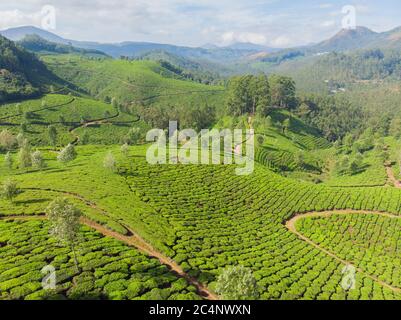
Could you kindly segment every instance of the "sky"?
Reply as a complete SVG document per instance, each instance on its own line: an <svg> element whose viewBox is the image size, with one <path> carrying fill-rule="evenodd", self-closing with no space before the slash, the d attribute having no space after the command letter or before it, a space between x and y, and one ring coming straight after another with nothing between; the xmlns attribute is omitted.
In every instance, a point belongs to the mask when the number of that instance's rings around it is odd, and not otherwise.
<svg viewBox="0 0 401 320"><path fill-rule="evenodd" d="M53 14L43 6L49 5L55 8L55 23L46 23L48 30L68 39L104 42L141 41L176 44L176 45L197 46L212 44L223 46L238 42L248 42L278 48L290 47L319 42L332 36L342 28L342 22L345 15L342 11L343 7L351 5L355 10L356 24L380 32L401 26L401 1L396 0L220 0L58 0L0 0L0 30L12 27L27 25L43 26L43 21L52 21Z"/></svg>

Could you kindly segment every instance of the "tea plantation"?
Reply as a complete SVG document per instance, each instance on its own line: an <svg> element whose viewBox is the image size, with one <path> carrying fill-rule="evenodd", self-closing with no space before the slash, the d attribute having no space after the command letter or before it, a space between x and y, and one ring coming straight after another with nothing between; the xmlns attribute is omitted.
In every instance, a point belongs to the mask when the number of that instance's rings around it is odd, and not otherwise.
<svg viewBox="0 0 401 320"><path fill-rule="evenodd" d="M398 298L398 293L362 274L357 273L357 291L344 291L339 284L342 278L343 264L300 239L286 229L283 223L296 213L340 209L353 209L374 210L399 214L401 210L401 192L394 188L337 188L300 182L280 176L258 164L251 176L236 176L234 172L235 166L220 166L174 165L152 166L147 163L145 157L146 146L130 147L128 155L121 154L120 147L83 146L77 148L78 158L69 164L63 165L56 161L56 153L46 152L47 167L42 170L32 170L22 173L16 168L10 173L2 169L2 181L11 174L22 190L12 205L3 199L0 203L3 215L28 214L40 213L58 193L69 194L78 203L83 201L73 196L75 194L86 200L96 204L96 210L84 214L123 234L125 225L144 238L155 248L181 265L182 269L213 290L217 276L225 266L240 264L253 269L261 299L360 299ZM113 150L118 166L118 172L114 173L104 169L103 160L108 151ZM120 297L125 297L123 287Z"/></svg>
<svg viewBox="0 0 401 320"><path fill-rule="evenodd" d="M76 270L69 248L61 245L55 240L49 236L48 222L39 220L24 221L12 220L0 220L0 299L121 299L198 299L195 288L188 285L185 279L179 278L168 270L166 266L161 265L156 259L152 259L142 254L135 249L111 238L105 237L87 227L82 227L80 238L80 245L77 249L80 271ZM49 290L43 290L41 282L45 274L41 272L42 268L50 264L57 270L56 277L57 285L55 289Z"/></svg>

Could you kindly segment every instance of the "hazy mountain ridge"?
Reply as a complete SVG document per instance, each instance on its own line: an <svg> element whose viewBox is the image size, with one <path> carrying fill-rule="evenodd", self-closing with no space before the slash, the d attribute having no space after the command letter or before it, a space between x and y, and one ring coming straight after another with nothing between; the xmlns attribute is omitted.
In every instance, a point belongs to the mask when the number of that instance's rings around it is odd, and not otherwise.
<svg viewBox="0 0 401 320"><path fill-rule="evenodd" d="M35 27L25 26L26 27L11 28L6 30L0 31L0 34L14 41L22 40L25 36L34 34L39 36L48 41L70 45L80 48L101 51L111 56L116 57L124 56L133 57L138 57L150 51L162 50L172 54L194 59L206 59L217 62L227 62L240 59L250 54L258 52L262 49L268 51L273 49L252 44L242 44L238 43L227 47L215 47L209 46L208 48L200 47L177 46L175 45L146 42L137 42L129 41L118 43L102 43L87 41L78 41L65 39L47 31Z"/></svg>

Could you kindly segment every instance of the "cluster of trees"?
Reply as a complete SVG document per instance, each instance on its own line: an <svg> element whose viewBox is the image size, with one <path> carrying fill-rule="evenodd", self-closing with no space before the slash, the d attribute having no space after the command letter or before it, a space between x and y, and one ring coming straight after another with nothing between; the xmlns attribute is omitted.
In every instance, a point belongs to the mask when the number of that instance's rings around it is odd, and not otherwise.
<svg viewBox="0 0 401 320"><path fill-rule="evenodd" d="M11 151L18 148L17 158L18 160L18 168L23 169L27 168L32 167L39 169L43 169L46 165L45 160L42 154L39 150L32 151L32 147L27 138L21 133L15 136L8 130L3 130L0 134L0 151L5 152L4 161L5 166L10 170L12 169L14 164L14 160L12 156ZM60 162L65 163L69 162L75 159L77 155L75 148L72 144L69 144L60 152L57 158ZM51 129L49 133L53 132Z"/></svg>
<svg viewBox="0 0 401 320"><path fill-rule="evenodd" d="M322 57L318 62L318 67L322 68L326 67L336 73L345 80L355 79L360 80L370 80L391 78L397 80L401 80L401 53L397 50L388 50L373 49L369 50L364 50L349 54L336 52ZM335 73L333 77L337 76Z"/></svg>
<svg viewBox="0 0 401 320"><path fill-rule="evenodd" d="M343 138L347 133L354 132L361 132L364 125L364 119L366 119L366 113L357 106L351 103L347 98L340 96L308 95L299 98L299 104L295 111L295 112L304 122L320 130L325 137L330 141L335 141Z"/></svg>
<svg viewBox="0 0 401 320"><path fill-rule="evenodd" d="M255 76L253 75L248 75L232 77L228 83L226 105L228 114L235 116L243 115L247 113L256 114L256 113L267 116L272 108L276 108L293 109L297 104L295 82L289 77L274 75L267 77L265 74Z"/></svg>
<svg viewBox="0 0 401 320"><path fill-rule="evenodd" d="M202 105L194 105L166 106L156 104L150 105L139 105L137 108L137 112L141 115L141 119L148 123L151 127L164 129L168 127L170 120L177 120L179 128L183 129L188 128L192 128L198 131L210 127L215 122L216 112L214 107L206 103Z"/></svg>

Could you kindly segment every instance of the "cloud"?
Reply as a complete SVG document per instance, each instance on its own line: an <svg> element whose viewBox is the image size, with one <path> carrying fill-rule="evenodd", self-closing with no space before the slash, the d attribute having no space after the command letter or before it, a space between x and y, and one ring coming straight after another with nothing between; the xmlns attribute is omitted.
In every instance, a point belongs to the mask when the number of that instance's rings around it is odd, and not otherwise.
<svg viewBox="0 0 401 320"><path fill-rule="evenodd" d="M7 28L11 26L18 26L31 25L40 26L41 22L42 16L40 11L36 12L28 13L15 9L13 10L8 10L0 11L0 28L3 29Z"/></svg>
<svg viewBox="0 0 401 320"><path fill-rule="evenodd" d="M307 43L320 41L331 35L335 27L341 23L342 16L341 8L345 0L340 2L328 0L291 1L279 0L108 0L20 0L16 1L0 1L0 29L25 25L33 25L40 26L40 13L42 6L48 4L57 6L57 28L54 32L65 37L77 40L88 40L104 42L141 41L158 42L197 46L207 43L216 43L249 42L274 46L295 46ZM379 29L395 26L400 23L399 15L395 14L400 7L399 1L391 0L381 0L379 5L375 5L372 0L348 0L356 5L358 17L358 23Z"/></svg>
<svg viewBox="0 0 401 320"><path fill-rule="evenodd" d="M271 41L271 45L275 47L279 47L283 48L289 46L292 42L292 41L289 37L285 36L280 36Z"/></svg>
<svg viewBox="0 0 401 320"><path fill-rule="evenodd" d="M329 3L323 3L319 5L318 4L318 8L322 9L326 9L334 7L333 6L333 4Z"/></svg>
<svg viewBox="0 0 401 320"><path fill-rule="evenodd" d="M243 42L257 44L262 45L266 44L266 39L265 35L259 33L247 32L236 32L230 31L232 32L227 32L223 33L221 37L222 43L224 45L228 45L237 42Z"/></svg>
<svg viewBox="0 0 401 320"><path fill-rule="evenodd" d="M336 22L333 20L328 20L323 22L322 21L321 26L326 28L335 26Z"/></svg>

